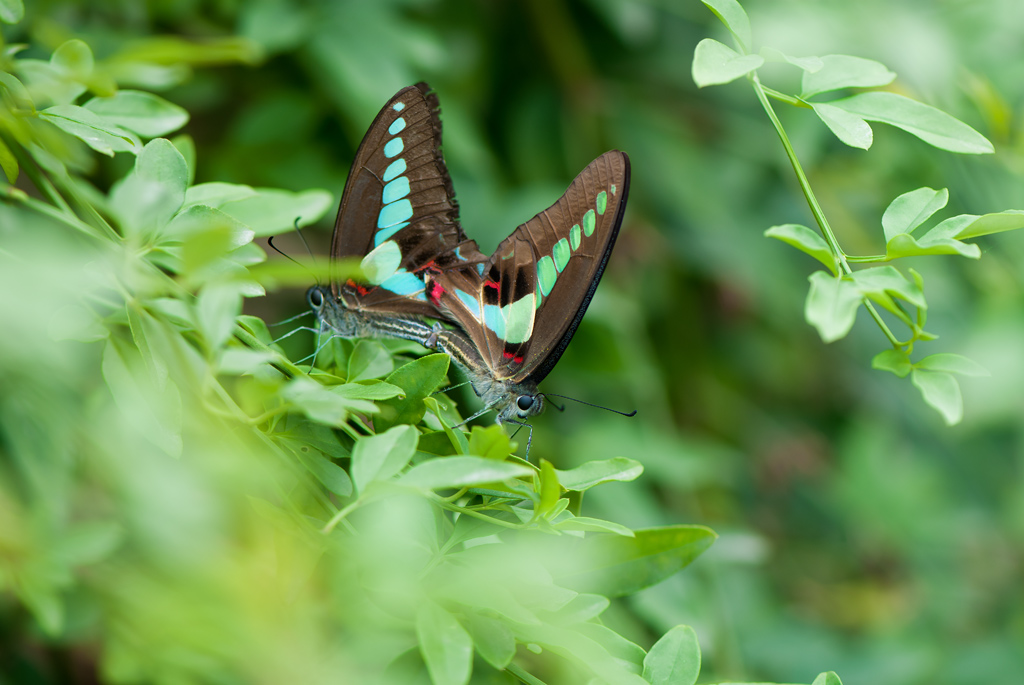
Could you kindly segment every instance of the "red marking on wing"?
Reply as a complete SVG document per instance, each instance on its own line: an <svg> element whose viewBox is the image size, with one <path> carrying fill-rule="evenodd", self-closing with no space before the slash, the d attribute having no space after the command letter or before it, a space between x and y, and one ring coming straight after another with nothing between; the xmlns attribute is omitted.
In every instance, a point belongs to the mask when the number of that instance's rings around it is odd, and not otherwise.
<svg viewBox="0 0 1024 685"><path fill-rule="evenodd" d="M516 364L523 364L523 357L514 355L515 354L507 351L502 353L505 359L510 359Z"/></svg>
<svg viewBox="0 0 1024 685"><path fill-rule="evenodd" d="M500 290L499 285L498 283L492 280L488 279L484 281L484 287L491 287L497 290Z"/></svg>
<svg viewBox="0 0 1024 685"><path fill-rule="evenodd" d="M430 271L434 273L440 273L442 272L441 268L436 265L435 260L431 259L431 260L421 266L412 272L415 273L422 271Z"/></svg>
<svg viewBox="0 0 1024 685"><path fill-rule="evenodd" d="M362 286L357 283L352 279L347 279L346 285L356 290L359 295L364 296L368 295L375 288L367 288Z"/></svg>
<svg viewBox="0 0 1024 685"><path fill-rule="evenodd" d="M441 284L431 281L430 288L428 295L429 298L437 307L440 303L440 296L445 292L443 287Z"/></svg>

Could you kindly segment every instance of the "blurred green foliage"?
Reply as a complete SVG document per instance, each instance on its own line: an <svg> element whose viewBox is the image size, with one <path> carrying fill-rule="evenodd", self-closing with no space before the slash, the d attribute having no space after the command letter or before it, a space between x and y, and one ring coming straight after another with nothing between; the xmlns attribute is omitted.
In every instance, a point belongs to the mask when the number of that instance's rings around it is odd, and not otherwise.
<svg viewBox="0 0 1024 685"><path fill-rule="evenodd" d="M421 1L86 2L27 2L24 21L2 27L5 46L28 43L22 58L45 60L68 39L82 39L95 55L94 81L67 87L103 95L111 85L154 92L191 115L177 148L197 183L216 181L300 191L341 188L355 147L380 104L402 86L427 79L441 95L446 151L467 232L488 251L519 223L550 204L585 164L610 147L629 152L633 168L630 207L610 266L573 344L542 389L640 412L629 420L574 406L536 420L532 454L562 469L621 456L641 461L646 473L634 482L606 484L587 494L585 514L639 529L683 523L712 526L721 537L690 569L608 607L602 622L645 649L679 623L693 626L702 650L701 683L729 679L805 682L832 668L848 683L963 684L1004 680L1024 670L1024 447L1021 433L1024 331L1024 243L1013 233L981 239L983 262L931 257L913 263L929 284L930 326L947 350L979 359L993 377L964 380L965 420L947 429L907 382L869 368L881 336L863 317L844 340L825 346L801 315L812 260L762 235L771 224L812 223L772 129L743 84L697 91L689 75L694 46L706 36L727 40L718 21L698 2L604 0L503 2ZM135 422L95 399L98 375L159 380L168 370L141 370L142 360L64 341L99 335L73 298L124 267L45 217L30 218L5 202L0 208L4 260L0 387L4 465L0 517L2 560L31 571L15 580L39 624L5 596L0 605L0 670L8 682L72 682L97 656L90 646L98 621L111 638L107 666L124 681L193 682L167 666L208 648L212 657L186 666L223 682L317 682L353 672L337 642L371 659L413 647L407 634L360 630L363 605L343 562L332 568L322 594L290 593L267 580L270 569L302 588L319 558L316 543L289 535L296 527L250 501L316 491L290 468L243 431L208 420L209 398L147 392L157 405L128 407ZM1019 54L1024 30L1013 1L775 2L749 1L755 41L794 55L844 53L877 59L899 73L895 88L964 119L995 143L996 155L979 158L942 153L897 130L879 130L869 154L843 146L808 112L784 111L782 120L843 245L864 255L884 252L878 221L892 198L919 186L949 187L951 212L979 213L1024 205ZM63 138L66 164L104 193L133 167L130 154L102 158ZM270 391L259 373L223 383L251 417ZM271 322L301 311L301 293L284 290L246 306ZM225 336L216 324L239 305L234 295L210 291L201 339ZM152 415L174 417L195 453L173 460L176 445L153 428ZM174 352L176 374L203 369L203 342ZM101 576L78 570L125 544L132 555ZM412 549L424 539L396 518L379 518L380 535L402 535ZM370 554L385 584L402 562ZM313 348L294 335L283 344L294 360ZM222 372L250 368L254 359L220 360ZM95 523L127 509L132 527ZM39 632L61 621L71 616L56 642ZM125 320L118 335L138 345L135 323ZM250 660L251 672L229 674L214 669ZM167 310L158 341L181 312ZM329 211L313 241L328 241ZM75 185L84 203L106 200ZM320 483L344 489L326 469ZM40 455L36 461L11 461L19 452ZM401 504L415 520L417 501Z"/></svg>

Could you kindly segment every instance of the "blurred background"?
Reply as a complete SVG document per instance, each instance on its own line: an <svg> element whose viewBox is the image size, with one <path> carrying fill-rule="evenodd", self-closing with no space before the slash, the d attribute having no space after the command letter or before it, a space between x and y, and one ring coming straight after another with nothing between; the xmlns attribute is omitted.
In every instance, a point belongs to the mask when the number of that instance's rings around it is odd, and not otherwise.
<svg viewBox="0 0 1024 685"><path fill-rule="evenodd" d="M775 223L813 223L774 132L744 81L698 92L689 75L693 49L706 36L729 42L716 18L698 0L464 0L173 0L28 3L26 21L3 29L6 43L30 42L46 54L68 38L83 38L101 58L131 46L158 51L157 35L204 41L237 37L232 54L137 79L187 111L198 154L197 180L341 192L355 148L379 107L399 88L426 79L440 96L447 158L468 234L488 252L516 226L552 203L585 165L607 149L624 149L632 161L632 187L623 230L600 288L570 348L541 389L640 413L630 420L574 404L536 419L532 453L561 467L624 455L645 463L640 481L597 488L583 512L636 527L689 523L709 525L722 535L710 552L675 578L614 605L604 619L644 647L678 622L695 626L705 656L701 682L730 679L808 682L821 670L837 670L847 685L885 683L948 685L999 681L1024 671L1024 353L1024 236L1012 233L983 239L981 263L947 256L916 260L930 305L929 329L941 338L918 353L959 352L980 361L993 376L964 380L964 423L949 429L908 382L869 367L885 340L863 311L850 337L826 346L803 320L803 302L814 261L761 233ZM920 186L951 189L946 216L1023 208L1021 116L1024 27L1016 0L867 0L857 3L747 0L756 43L796 55L846 53L881 61L900 75L893 88L954 114L994 141L997 154L975 158L941 152L900 131L878 125L870 152L843 147L807 110L778 109L842 245L853 255L883 252L880 215L893 197ZM306 307L297 288L249 302L250 311L276 322ZM800 75L779 66L762 72L767 85L795 93ZM103 189L132 162L125 154L98 167L93 179ZM325 254L334 212L307 233L315 251ZM298 358L313 344L293 336L289 350ZM294 255L305 249L288 235L279 244Z"/></svg>

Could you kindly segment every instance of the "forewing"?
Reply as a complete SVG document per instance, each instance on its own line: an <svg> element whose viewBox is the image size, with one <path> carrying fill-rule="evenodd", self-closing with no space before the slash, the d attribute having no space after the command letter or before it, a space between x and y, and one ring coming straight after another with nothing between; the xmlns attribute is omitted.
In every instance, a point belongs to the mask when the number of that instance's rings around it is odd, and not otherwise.
<svg viewBox="0 0 1024 685"><path fill-rule="evenodd" d="M441 151L441 127L437 99L425 83L400 90L380 111L360 145L342 197L332 243L332 261L351 257L360 261L367 279L360 282L333 283L334 293L355 308L427 316L439 315L424 294L423 274L428 270L440 271L485 260L474 242L467 240L459 224L458 207Z"/></svg>

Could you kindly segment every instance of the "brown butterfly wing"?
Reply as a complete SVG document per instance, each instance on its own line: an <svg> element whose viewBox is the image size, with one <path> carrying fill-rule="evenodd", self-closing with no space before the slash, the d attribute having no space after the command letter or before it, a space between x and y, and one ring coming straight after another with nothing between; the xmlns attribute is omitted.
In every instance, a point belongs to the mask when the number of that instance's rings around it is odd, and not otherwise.
<svg viewBox="0 0 1024 685"><path fill-rule="evenodd" d="M391 313L435 316L439 314L423 293L422 277L426 270L444 270L485 260L475 243L467 239L460 226L454 191L441 151L441 125L437 99L426 84L421 83L400 91L384 106L371 125L358 150L342 196L331 247L332 262L345 258L362 259L389 240L401 255L395 276L381 283L332 282L333 293L353 308Z"/></svg>
<svg viewBox="0 0 1024 685"><path fill-rule="evenodd" d="M524 224L500 244L482 270L464 269L428 276L428 296L468 333L497 379L538 383L547 375L564 352L588 306L604 270L622 222L631 174L627 155L619 151L609 151L588 165L556 203Z"/></svg>

